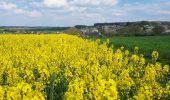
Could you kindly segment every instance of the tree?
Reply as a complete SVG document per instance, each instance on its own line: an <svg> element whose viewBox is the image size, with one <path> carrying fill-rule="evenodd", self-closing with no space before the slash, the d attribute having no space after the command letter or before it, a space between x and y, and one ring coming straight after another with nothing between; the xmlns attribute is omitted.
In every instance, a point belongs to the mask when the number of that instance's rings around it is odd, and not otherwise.
<svg viewBox="0 0 170 100"><path fill-rule="evenodd" d="M155 26L152 30L153 34L158 35L162 34L165 30L166 29L162 26Z"/></svg>
<svg viewBox="0 0 170 100"><path fill-rule="evenodd" d="M147 21L141 21L140 25L142 26L145 25L149 25L151 24Z"/></svg>

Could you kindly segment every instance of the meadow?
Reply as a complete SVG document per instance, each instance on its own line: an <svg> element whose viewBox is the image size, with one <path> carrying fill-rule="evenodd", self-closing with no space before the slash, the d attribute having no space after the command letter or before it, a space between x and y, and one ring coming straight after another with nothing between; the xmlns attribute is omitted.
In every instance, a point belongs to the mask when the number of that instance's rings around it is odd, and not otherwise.
<svg viewBox="0 0 170 100"><path fill-rule="evenodd" d="M12 35L0 35L0 100L128 100L158 100L156 99L164 100L168 100L170 97L170 73L169 66L158 62L158 56L159 54L156 50L151 53L152 58L152 62L147 62L144 55L139 53L136 46L132 52L123 47L115 48L111 46L109 47L110 42L107 38L105 42L98 39L95 41L93 41L76 36L63 34L39 35Z"/></svg>
<svg viewBox="0 0 170 100"><path fill-rule="evenodd" d="M140 36L142 37L138 36L140 37L113 37L109 38L105 37L100 38L102 42L103 41L106 41L108 38L110 41L109 45L113 45L116 47L114 48L123 46L127 49L131 51L133 51L133 50L135 46L139 47L139 53L143 53L148 60L148 62L151 58L151 55L152 51L158 51L159 53L159 59L158 59L159 61L164 63L166 64L170 64L170 36ZM92 39L94 39L93 37Z"/></svg>

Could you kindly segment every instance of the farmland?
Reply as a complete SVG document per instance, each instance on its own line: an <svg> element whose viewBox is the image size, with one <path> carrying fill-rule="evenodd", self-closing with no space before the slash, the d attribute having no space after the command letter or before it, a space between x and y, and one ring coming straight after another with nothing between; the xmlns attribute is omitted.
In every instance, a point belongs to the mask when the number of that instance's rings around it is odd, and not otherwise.
<svg viewBox="0 0 170 100"><path fill-rule="evenodd" d="M144 55L138 53L138 47L132 52L124 48L120 48L108 47L110 41L106 40L105 42L101 43L99 39L93 41L75 36L63 34L54 35L50 35L0 35L0 100L44 100L52 100L58 99L73 100L115 100L119 99L124 100L128 99L143 100L148 100L157 99L168 100L170 96L170 75L169 66L161 63L157 61L159 53L156 51L152 52L152 61L148 63L144 57Z"/></svg>
<svg viewBox="0 0 170 100"><path fill-rule="evenodd" d="M159 58L158 60L164 63L169 64L170 64L170 36L144 36L140 37L113 37L109 38L105 37L99 39L102 41L106 41L106 39L109 39L110 41L109 45L113 45L116 47L114 48L123 46L127 49L131 51L133 51L135 46L139 47L139 53L140 53L144 54L147 59L148 57L148 61L151 57L151 52L155 50L159 52ZM96 38L91 38L94 39Z"/></svg>
<svg viewBox="0 0 170 100"><path fill-rule="evenodd" d="M54 33L61 32L69 28L70 27L47 27L43 26L45 27L41 26L42 27L38 26L36 27L22 26L3 26L5 27L0 26L0 35L1 33L5 33L8 34L6 33L15 34L22 34L20 33L24 34L22 33L26 34L30 34L43 33L43 34L48 33Z"/></svg>

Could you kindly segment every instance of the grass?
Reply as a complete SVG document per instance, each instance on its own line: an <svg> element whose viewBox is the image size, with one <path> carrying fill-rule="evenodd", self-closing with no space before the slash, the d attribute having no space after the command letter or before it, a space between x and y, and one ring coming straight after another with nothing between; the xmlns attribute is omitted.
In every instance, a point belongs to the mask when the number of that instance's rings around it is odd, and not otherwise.
<svg viewBox="0 0 170 100"><path fill-rule="evenodd" d="M137 46L138 46L140 50L138 51L143 54L144 54L146 58L151 59L151 55L152 51L154 51L155 50L159 52L159 61L161 61L161 62L166 64L170 64L170 36L144 36L142 37L113 37L109 38L110 40L110 44L108 45L115 45L113 46L117 48L122 46L126 47L124 48L131 50L129 51L133 51L134 47ZM102 36L101 41L105 41L107 38Z"/></svg>
<svg viewBox="0 0 170 100"><path fill-rule="evenodd" d="M2 28L0 28L0 31L4 31L4 29Z"/></svg>

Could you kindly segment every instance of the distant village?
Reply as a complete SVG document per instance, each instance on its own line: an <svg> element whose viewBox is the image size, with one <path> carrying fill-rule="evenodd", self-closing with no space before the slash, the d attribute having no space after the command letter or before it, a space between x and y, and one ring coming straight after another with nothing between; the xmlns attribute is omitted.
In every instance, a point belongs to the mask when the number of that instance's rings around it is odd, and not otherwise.
<svg viewBox="0 0 170 100"><path fill-rule="evenodd" d="M134 36L153 35L170 35L170 22L164 21L141 21L137 22L123 22L105 23L96 23L92 26L81 25L77 25L73 27L13 27L8 27L6 26L0 27L0 34L12 33L19 34L51 34L58 34L62 33L73 34L80 34L80 35L85 37L92 36Z"/></svg>
<svg viewBox="0 0 170 100"><path fill-rule="evenodd" d="M151 22L145 21L141 21L139 22L123 22L107 23L97 23L93 25L95 26L88 26L80 25L76 25L75 27L81 30L84 36L97 36L101 35L112 36L133 36L150 35L170 35L170 22L162 21L155 21Z"/></svg>

